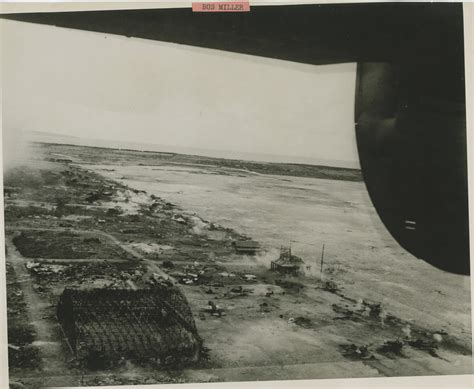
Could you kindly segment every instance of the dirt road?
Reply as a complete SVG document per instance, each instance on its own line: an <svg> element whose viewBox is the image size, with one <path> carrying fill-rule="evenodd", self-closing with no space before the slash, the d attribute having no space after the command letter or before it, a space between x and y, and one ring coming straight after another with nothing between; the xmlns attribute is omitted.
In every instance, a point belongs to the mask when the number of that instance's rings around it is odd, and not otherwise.
<svg viewBox="0 0 474 389"><path fill-rule="evenodd" d="M14 269L22 289L25 301L27 304L27 312L30 323L33 325L36 333L36 340L32 343L40 349L43 361L43 371L46 376L54 375L64 371L68 368L66 365L66 360L71 358L71 354L65 349L66 341L56 320L52 317L55 307L41 299L33 288L34 282L31 276L25 268L28 259L24 258L16 249L9 236L5 241L9 255L9 259Z"/></svg>

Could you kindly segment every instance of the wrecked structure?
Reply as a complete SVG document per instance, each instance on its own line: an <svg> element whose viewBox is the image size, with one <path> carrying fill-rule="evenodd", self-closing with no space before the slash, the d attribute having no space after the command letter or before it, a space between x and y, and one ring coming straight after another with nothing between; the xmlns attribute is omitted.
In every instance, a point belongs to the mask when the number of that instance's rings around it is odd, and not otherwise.
<svg viewBox="0 0 474 389"><path fill-rule="evenodd" d="M271 262L271 269L279 272L283 274L297 275L303 272L302 268L305 262L301 258L293 254L292 256L291 247L284 247L282 246L280 250L280 255L278 259Z"/></svg>
<svg viewBox="0 0 474 389"><path fill-rule="evenodd" d="M79 360L104 356L109 359L124 358L136 360L153 359L162 364L189 362L198 360L202 347L202 341L198 334L192 314L185 297L176 286L166 285L157 285L152 288L136 290L126 289L65 289L60 298L57 309L57 317L73 352Z"/></svg>
<svg viewBox="0 0 474 389"><path fill-rule="evenodd" d="M232 242L232 245L237 253L239 254L252 255L256 255L260 249L260 245L259 243L252 240L244 240L240 241L236 241Z"/></svg>

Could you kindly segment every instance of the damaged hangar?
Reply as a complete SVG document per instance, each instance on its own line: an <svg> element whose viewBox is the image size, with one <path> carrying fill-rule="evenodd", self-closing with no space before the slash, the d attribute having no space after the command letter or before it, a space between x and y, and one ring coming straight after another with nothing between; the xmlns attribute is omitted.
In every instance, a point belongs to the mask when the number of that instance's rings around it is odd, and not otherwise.
<svg viewBox="0 0 474 389"><path fill-rule="evenodd" d="M122 357L135 360L152 359L156 360L161 364L175 363L195 361L199 359L202 346L202 341L198 334L192 314L185 297L177 287L169 285L140 290L124 289L65 289L60 298L57 309L57 316L72 351L79 360L84 360L92 356L101 356L111 359Z"/></svg>

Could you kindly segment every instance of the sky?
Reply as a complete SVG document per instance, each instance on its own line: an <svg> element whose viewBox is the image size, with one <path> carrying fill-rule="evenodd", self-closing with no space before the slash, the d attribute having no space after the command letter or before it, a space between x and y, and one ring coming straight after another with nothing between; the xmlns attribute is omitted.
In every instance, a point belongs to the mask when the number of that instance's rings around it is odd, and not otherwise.
<svg viewBox="0 0 474 389"><path fill-rule="evenodd" d="M271 155L285 161L301 162L304 158L315 163L326 161L331 165L358 166L354 128L355 64L316 66L161 42L12 21L2 21L3 135L39 131L83 138L162 145L220 151L230 154Z"/></svg>

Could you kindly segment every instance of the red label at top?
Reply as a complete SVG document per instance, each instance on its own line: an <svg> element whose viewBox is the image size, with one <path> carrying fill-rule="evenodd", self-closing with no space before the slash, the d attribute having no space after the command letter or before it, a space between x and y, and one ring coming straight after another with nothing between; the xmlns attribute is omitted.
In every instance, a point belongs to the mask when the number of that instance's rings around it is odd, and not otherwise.
<svg viewBox="0 0 474 389"><path fill-rule="evenodd" d="M221 2L198 2L192 3L192 8L193 12L250 12L250 5L248 1L232 2L223 1Z"/></svg>

